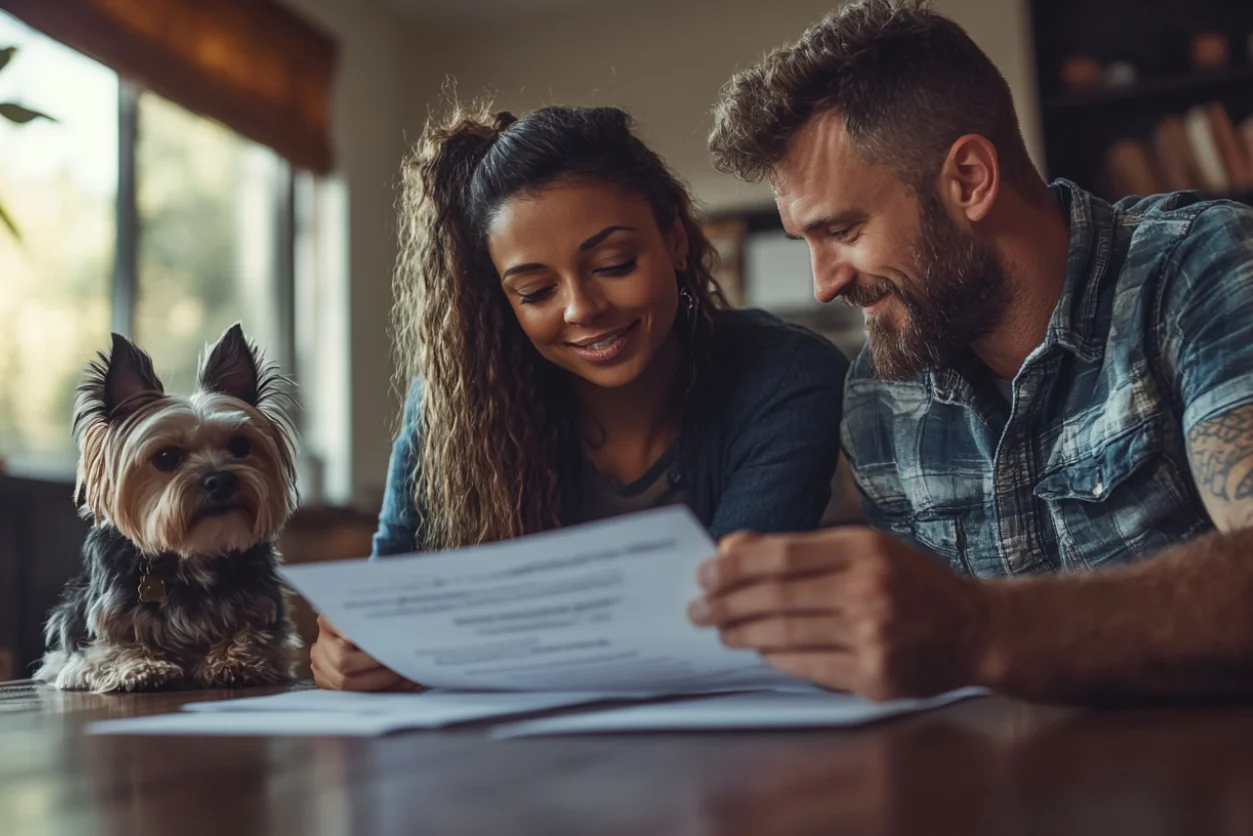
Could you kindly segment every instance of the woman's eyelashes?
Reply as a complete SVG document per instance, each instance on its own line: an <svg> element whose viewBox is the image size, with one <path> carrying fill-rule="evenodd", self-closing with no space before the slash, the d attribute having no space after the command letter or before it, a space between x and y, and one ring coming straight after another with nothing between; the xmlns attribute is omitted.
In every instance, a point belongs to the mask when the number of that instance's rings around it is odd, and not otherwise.
<svg viewBox="0 0 1253 836"><path fill-rule="evenodd" d="M624 261L592 269L592 274L612 278L628 275L635 270L639 257L633 257ZM532 305L543 301L553 295L557 286L553 284L533 291L516 291L522 305Z"/></svg>
<svg viewBox="0 0 1253 836"><path fill-rule="evenodd" d="M518 292L522 304L526 305L535 304L551 296L555 289L555 285L530 292Z"/></svg>
<svg viewBox="0 0 1253 836"><path fill-rule="evenodd" d="M637 258L634 257L618 263L596 268L593 271L595 274L614 277L627 275L635 269L637 262Z"/></svg>

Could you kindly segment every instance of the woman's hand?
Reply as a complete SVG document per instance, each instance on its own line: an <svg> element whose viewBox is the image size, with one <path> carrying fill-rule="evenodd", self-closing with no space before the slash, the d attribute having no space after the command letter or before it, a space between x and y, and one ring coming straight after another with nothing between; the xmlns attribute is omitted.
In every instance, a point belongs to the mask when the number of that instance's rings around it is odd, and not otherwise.
<svg viewBox="0 0 1253 836"><path fill-rule="evenodd" d="M350 642L323 615L318 615L319 634L317 639L310 649L311 668L315 683L323 689L371 692L375 691L405 691L420 690L421 686L404 678L382 665Z"/></svg>

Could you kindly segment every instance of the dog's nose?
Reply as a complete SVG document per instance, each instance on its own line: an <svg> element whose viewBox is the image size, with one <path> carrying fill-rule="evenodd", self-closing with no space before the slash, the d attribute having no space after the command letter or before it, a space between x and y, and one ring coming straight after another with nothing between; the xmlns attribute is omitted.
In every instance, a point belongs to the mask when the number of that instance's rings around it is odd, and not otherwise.
<svg viewBox="0 0 1253 836"><path fill-rule="evenodd" d="M238 480L234 473L219 471L205 474L201 480L202 487L206 495L212 500L221 501L228 499L235 494L238 486Z"/></svg>

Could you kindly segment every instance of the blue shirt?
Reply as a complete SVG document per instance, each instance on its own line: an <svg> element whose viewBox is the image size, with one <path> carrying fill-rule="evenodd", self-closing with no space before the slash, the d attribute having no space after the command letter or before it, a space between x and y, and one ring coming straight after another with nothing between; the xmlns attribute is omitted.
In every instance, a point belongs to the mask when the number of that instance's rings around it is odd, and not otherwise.
<svg viewBox="0 0 1253 836"><path fill-rule="evenodd" d="M716 312L707 367L691 393L671 474L680 495L715 538L740 530L763 532L805 531L817 527L830 496L830 487L839 452L839 426L847 361L833 344L803 328L786 323L762 311L725 311ZM374 556L415 551L422 517L415 507L412 475L416 461L422 384L416 380L408 396L401 430L393 448L383 505L373 545ZM558 472L563 473L561 521L565 526L590 519L579 507L579 474L587 472L577 462L558 463Z"/></svg>
<svg viewBox="0 0 1253 836"><path fill-rule="evenodd" d="M843 444L869 522L936 555L958 572L988 577L1077 569L1136 561L1213 528L1190 471L1185 438L1199 423L1253 401L1253 209L1230 201L1203 201L1191 193L1127 199L1112 205L1063 180L1050 187L1069 217L1071 237L1064 288L1042 344L1031 353L1012 382L1012 401L997 393L991 372L968 352L951 367L902 382L876 381L865 349L852 366L846 391Z"/></svg>

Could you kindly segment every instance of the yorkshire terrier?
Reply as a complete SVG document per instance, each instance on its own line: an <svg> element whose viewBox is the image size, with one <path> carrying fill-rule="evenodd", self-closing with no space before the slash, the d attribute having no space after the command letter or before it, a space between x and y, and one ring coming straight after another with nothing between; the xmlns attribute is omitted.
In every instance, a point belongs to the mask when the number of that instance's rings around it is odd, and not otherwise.
<svg viewBox="0 0 1253 836"><path fill-rule="evenodd" d="M300 644L276 568L280 558L273 542L296 506L295 439L289 416L290 383L263 359L236 324L207 352L199 368L198 391L189 398L166 395L149 356L122 337L114 334L111 353L90 365L75 404L74 433L80 452L74 499L93 522L83 548L84 568L67 584L45 627L47 650L36 678L64 690L121 691L271 684L292 678Z"/></svg>

